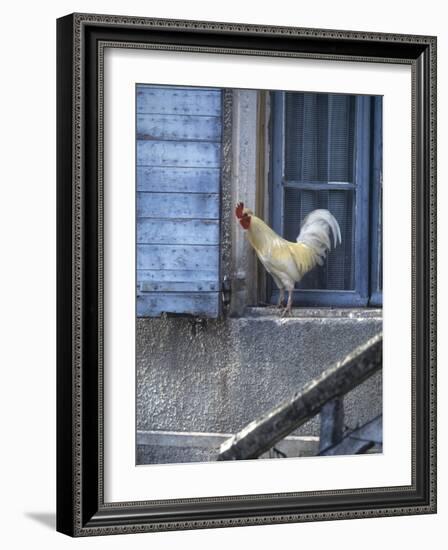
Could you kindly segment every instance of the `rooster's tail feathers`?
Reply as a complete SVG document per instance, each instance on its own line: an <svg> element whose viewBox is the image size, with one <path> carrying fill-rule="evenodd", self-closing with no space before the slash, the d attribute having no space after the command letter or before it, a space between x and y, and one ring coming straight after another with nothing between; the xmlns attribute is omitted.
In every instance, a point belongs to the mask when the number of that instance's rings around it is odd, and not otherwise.
<svg viewBox="0 0 448 550"><path fill-rule="evenodd" d="M319 265L322 265L327 252L332 248L331 236L335 247L342 242L340 228L338 223L334 216L326 209L316 209L306 216L302 224L300 232L297 238L297 242L303 243L312 249L316 255L316 260Z"/></svg>

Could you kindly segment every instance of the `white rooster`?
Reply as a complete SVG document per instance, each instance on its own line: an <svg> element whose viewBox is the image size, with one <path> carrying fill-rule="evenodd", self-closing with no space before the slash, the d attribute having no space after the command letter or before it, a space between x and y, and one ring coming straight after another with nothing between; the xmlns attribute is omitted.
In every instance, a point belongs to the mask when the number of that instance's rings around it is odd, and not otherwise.
<svg viewBox="0 0 448 550"><path fill-rule="evenodd" d="M336 247L341 241L341 234L339 225L335 217L326 209L317 209L307 215L303 222L296 242L290 242L276 234L265 222L256 216L241 202L237 204L235 212L240 224L246 232L247 237L261 262L272 277L280 292L278 307L283 305L285 289L289 293L286 307L283 314L291 314L293 291L296 283L316 265L323 265L327 253L332 247L331 239Z"/></svg>

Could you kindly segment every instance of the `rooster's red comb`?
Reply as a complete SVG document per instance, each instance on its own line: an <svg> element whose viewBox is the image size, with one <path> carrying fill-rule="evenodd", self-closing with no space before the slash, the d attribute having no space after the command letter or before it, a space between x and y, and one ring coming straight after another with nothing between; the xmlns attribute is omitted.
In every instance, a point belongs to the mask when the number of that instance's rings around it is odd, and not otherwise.
<svg viewBox="0 0 448 550"><path fill-rule="evenodd" d="M243 216L244 204L243 202L239 202L236 206L235 213L237 218L241 219Z"/></svg>

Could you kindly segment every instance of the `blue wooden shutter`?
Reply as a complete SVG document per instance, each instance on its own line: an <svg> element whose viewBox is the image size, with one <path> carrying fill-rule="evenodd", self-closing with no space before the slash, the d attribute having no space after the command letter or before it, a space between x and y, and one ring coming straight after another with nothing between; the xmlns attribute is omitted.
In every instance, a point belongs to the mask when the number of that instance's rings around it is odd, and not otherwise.
<svg viewBox="0 0 448 550"><path fill-rule="evenodd" d="M138 85L136 90L137 132L137 317L156 317L165 312L215 318L219 315L220 206L220 171L221 167L222 105L221 90Z"/></svg>

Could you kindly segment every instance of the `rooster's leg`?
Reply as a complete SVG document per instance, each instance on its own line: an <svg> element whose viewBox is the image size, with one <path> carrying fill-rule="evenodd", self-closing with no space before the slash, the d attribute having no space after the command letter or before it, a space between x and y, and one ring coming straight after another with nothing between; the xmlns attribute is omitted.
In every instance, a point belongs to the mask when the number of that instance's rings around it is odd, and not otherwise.
<svg viewBox="0 0 448 550"><path fill-rule="evenodd" d="M292 314L292 304L293 290L289 290L288 293L289 293L288 298L287 304L285 309L283 310L282 317L284 317L287 315L291 316Z"/></svg>
<svg viewBox="0 0 448 550"><path fill-rule="evenodd" d="M283 306L284 296L284 289L282 288L280 289L279 290L279 299L277 307L280 308L284 307Z"/></svg>

